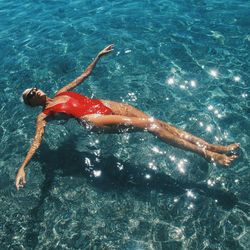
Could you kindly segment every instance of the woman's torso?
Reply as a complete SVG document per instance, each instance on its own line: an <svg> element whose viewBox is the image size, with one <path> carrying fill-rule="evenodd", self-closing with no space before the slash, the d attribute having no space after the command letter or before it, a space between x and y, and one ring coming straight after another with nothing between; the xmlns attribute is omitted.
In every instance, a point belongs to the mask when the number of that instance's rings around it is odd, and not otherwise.
<svg viewBox="0 0 250 250"><path fill-rule="evenodd" d="M67 117L82 118L86 115L94 114L107 115L112 114L112 110L108 107L103 104L101 100L96 99L92 99L77 93L73 92L64 92L56 95L53 100L43 111L46 115L51 116L58 116L62 115Z"/></svg>

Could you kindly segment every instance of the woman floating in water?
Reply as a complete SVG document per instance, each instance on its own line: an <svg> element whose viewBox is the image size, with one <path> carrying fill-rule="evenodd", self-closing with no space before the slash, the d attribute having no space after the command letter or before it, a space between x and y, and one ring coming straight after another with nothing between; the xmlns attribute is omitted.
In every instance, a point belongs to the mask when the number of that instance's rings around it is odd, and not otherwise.
<svg viewBox="0 0 250 250"><path fill-rule="evenodd" d="M26 182L24 169L39 146L43 136L46 124L49 120L56 119L75 118L83 125L87 127L92 131L101 132L115 133L139 131L146 131L151 133L163 141L173 146L187 150L196 153L208 160L211 160L222 165L228 166L238 156L234 155L229 156L225 154L238 148L239 144L233 144L226 146L210 144L202 139L194 136L167 123L149 116L143 112L125 103L120 103L108 100L91 99L75 92L68 92L85 80L90 75L98 60L104 55L110 53L113 49L113 45L109 45L100 52L94 60L79 77L59 90L53 98L49 98L42 90L35 88L26 89L23 93L23 99L26 104L32 107L43 106L43 111L37 116L36 133L33 142L23 162L16 175L16 189L23 187Z"/></svg>

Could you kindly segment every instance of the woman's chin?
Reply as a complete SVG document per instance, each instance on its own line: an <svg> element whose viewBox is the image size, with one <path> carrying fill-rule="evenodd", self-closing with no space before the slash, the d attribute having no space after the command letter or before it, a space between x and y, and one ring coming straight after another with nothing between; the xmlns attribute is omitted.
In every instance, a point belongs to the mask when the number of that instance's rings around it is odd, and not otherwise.
<svg viewBox="0 0 250 250"><path fill-rule="evenodd" d="M46 102L46 96L47 95L43 94L39 96L39 98L43 104L44 103Z"/></svg>

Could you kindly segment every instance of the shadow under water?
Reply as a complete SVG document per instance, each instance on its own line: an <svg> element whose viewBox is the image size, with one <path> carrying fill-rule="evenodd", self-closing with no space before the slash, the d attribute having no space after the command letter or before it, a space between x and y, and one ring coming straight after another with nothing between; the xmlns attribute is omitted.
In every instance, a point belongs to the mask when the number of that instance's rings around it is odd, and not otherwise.
<svg viewBox="0 0 250 250"><path fill-rule="evenodd" d="M201 184L193 182L175 180L170 176L163 173L159 173L144 166L134 166L126 162L122 162L115 157L111 156L105 158L99 157L96 161L96 155L86 152L80 152L76 150L76 142L72 135L56 150L50 150L47 144L44 142L39 151L41 152L34 158L41 163L43 172L45 179L41 187L41 194L38 203L30 212L30 219L26 236L26 242L29 247L33 248L37 246L40 227L40 223L44 218L44 209L43 207L45 199L50 199L50 193L55 177L60 172L64 176L82 176L88 180L91 185L104 191L111 191L115 190L124 191L133 188L144 194L153 190L170 195L181 195L187 192L187 188L201 195L209 197L217 200L219 205L226 209L231 209L237 204L238 200L234 194L223 190L211 187L205 184ZM101 170L102 173L101 178L93 178L93 171ZM91 163L91 167L85 161L86 157ZM149 179L145 178L145 172L150 175Z"/></svg>

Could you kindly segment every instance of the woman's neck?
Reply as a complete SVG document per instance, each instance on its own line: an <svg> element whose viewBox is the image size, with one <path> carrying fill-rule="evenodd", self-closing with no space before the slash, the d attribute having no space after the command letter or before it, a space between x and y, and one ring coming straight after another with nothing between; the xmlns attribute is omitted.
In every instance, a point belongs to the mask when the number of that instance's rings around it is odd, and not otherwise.
<svg viewBox="0 0 250 250"><path fill-rule="evenodd" d="M45 101L43 105L45 107L49 105L51 103L53 99L49 97L46 96L46 97Z"/></svg>

